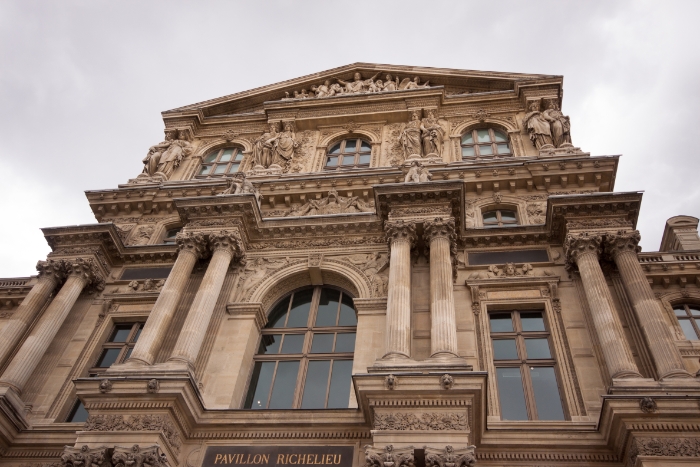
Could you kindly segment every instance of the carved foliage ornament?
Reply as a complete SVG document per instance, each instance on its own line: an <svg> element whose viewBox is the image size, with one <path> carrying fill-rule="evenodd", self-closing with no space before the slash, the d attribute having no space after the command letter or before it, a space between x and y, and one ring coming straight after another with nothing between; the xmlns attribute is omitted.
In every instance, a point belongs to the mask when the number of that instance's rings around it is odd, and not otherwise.
<svg viewBox="0 0 700 467"><path fill-rule="evenodd" d="M39 261L36 266L36 268L39 273L39 277L40 279L45 277L54 279L58 283L62 282L65 278L66 272L66 263L62 260L54 260L50 259L46 261Z"/></svg>
<svg viewBox="0 0 700 467"><path fill-rule="evenodd" d="M104 467L112 467L112 449L104 446L96 448L90 448L86 445L81 446L83 447L78 448L66 446L61 457L61 467L91 467L95 466Z"/></svg>
<svg viewBox="0 0 700 467"><path fill-rule="evenodd" d="M211 233L209 236L209 244L213 253L219 250L230 252L234 261L238 260L244 256L244 247L240 235L237 231L232 231L222 230L215 233Z"/></svg>
<svg viewBox="0 0 700 467"><path fill-rule="evenodd" d="M613 259L619 254L625 252L631 252L635 255L641 251L641 249L638 245L641 239L640 233L637 231L626 231L622 230L614 234L606 234L604 244L606 255Z"/></svg>
<svg viewBox="0 0 700 467"><path fill-rule="evenodd" d="M414 456L413 447L410 447L394 450L394 446L390 444L382 449L377 449L370 445L365 445L365 467L414 467Z"/></svg>
<svg viewBox="0 0 700 467"><path fill-rule="evenodd" d="M416 238L416 228L415 223L400 220L396 221L387 221L385 224L385 229L386 239L390 247L395 242L404 241L408 241L412 248L415 244Z"/></svg>
<svg viewBox="0 0 700 467"><path fill-rule="evenodd" d="M179 232L176 237L176 242L179 252L187 251L195 255L196 259L202 258L206 252L207 246L206 238L202 234L189 232Z"/></svg>
<svg viewBox="0 0 700 467"><path fill-rule="evenodd" d="M161 431L175 453L179 453L182 444L180 436L172 422L165 417L158 415L133 415L127 418L121 415L90 415L87 420L84 427L84 431Z"/></svg>
<svg viewBox="0 0 700 467"><path fill-rule="evenodd" d="M594 254L598 259L602 251L602 235L596 234L590 234L587 232L579 234L567 234L564 244L564 248L567 260L567 267L571 267L577 262L578 258L586 254Z"/></svg>
<svg viewBox="0 0 700 467"><path fill-rule="evenodd" d="M634 466L638 456L657 456L680 457L700 457L700 438L635 438L632 443L629 453L630 454L628 466Z"/></svg>
<svg viewBox="0 0 700 467"><path fill-rule="evenodd" d="M381 430L387 430L410 431L418 430L439 431L462 431L468 428L466 414L450 413L424 413L417 415L414 413L398 413L380 414L375 414L374 429Z"/></svg>
<svg viewBox="0 0 700 467"><path fill-rule="evenodd" d="M474 452L475 446L470 446L463 448L454 449L451 445L447 445L444 450L440 450L424 446L425 456L425 461L426 467L471 467L476 465L476 461Z"/></svg>

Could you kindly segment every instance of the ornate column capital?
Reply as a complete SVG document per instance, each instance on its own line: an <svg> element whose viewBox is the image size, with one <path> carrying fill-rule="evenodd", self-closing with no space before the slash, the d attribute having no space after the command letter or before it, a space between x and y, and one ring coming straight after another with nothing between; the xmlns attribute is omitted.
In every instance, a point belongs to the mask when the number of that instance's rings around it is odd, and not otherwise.
<svg viewBox="0 0 700 467"><path fill-rule="evenodd" d="M637 231L631 231L621 230L614 234L606 234L604 242L604 248L606 256L613 260L622 252L633 252L635 255L641 251L641 249L638 245L641 239L641 234Z"/></svg>
<svg viewBox="0 0 700 467"><path fill-rule="evenodd" d="M239 260L245 256L245 249L240 235L238 231L220 230L222 231L211 233L209 235L209 246L212 252L213 253L219 250L230 252L233 260Z"/></svg>
<svg viewBox="0 0 700 467"><path fill-rule="evenodd" d="M92 258L77 258L75 259L65 261L68 276L79 277L85 281L85 287L90 286L94 289L99 291L104 290L105 284L105 279Z"/></svg>
<svg viewBox="0 0 700 467"><path fill-rule="evenodd" d="M65 280L66 274L66 266L64 260L55 260L49 259L45 261L38 261L36 267L39 278L49 278L53 280L58 284Z"/></svg>
<svg viewBox="0 0 700 467"><path fill-rule="evenodd" d="M197 259L203 258L207 251L207 242L205 237L202 233L188 232L179 232L176 237L176 242L179 253L186 251L194 254Z"/></svg>
<svg viewBox="0 0 700 467"><path fill-rule="evenodd" d="M394 242L405 241L409 242L412 248L415 244L416 238L416 227L414 222L408 222L401 220L396 221L385 221L385 231L386 239L390 247Z"/></svg>
<svg viewBox="0 0 700 467"><path fill-rule="evenodd" d="M567 267L571 267L576 264L580 257L587 254L594 254L598 259L602 251L602 243L603 239L601 235L596 233L591 234L587 232L577 234L567 234L564 244L564 250L566 257Z"/></svg>
<svg viewBox="0 0 700 467"><path fill-rule="evenodd" d="M476 446L468 446L463 448L455 449L450 445L446 445L444 449L441 450L425 446L425 465L428 467L439 467L449 465L469 467L476 465L476 460L474 452Z"/></svg>
<svg viewBox="0 0 700 467"><path fill-rule="evenodd" d="M456 240L455 225L455 221L453 217L445 218L439 217L432 220L428 220L424 222L424 239L428 245L435 238L447 238L453 245Z"/></svg>

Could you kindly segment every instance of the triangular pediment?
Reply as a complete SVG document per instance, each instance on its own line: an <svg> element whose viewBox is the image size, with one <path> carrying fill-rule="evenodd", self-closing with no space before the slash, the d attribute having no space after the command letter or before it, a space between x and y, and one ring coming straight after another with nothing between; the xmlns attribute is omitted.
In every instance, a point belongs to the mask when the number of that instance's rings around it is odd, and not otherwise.
<svg viewBox="0 0 700 467"><path fill-rule="evenodd" d="M343 98L351 95L384 96L394 92L406 92L430 89L440 89L446 97L464 96L473 94L517 92L518 86L527 83L549 82L561 86L562 76L497 72L389 65L365 63L352 64L225 96L163 112L164 117L176 114L200 113L203 118L264 113L266 106L277 103L293 103L303 101L308 105L311 101L326 102L330 99ZM359 85L355 81L355 73L359 73L365 85ZM355 89L361 88L360 92L347 92L352 89L355 83ZM391 85L386 77L391 74Z"/></svg>

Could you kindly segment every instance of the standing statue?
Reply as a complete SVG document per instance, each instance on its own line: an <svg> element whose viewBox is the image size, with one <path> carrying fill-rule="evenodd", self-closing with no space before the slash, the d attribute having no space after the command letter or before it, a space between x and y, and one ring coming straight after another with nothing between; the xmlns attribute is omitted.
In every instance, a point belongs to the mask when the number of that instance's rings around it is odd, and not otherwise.
<svg viewBox="0 0 700 467"><path fill-rule="evenodd" d="M287 171L295 149L299 147L299 144L296 140L292 122L285 122L283 131L277 135L274 144L272 154L272 165L276 165L282 168L285 172Z"/></svg>
<svg viewBox="0 0 700 467"><path fill-rule="evenodd" d="M393 79L391 74L387 74L384 83L383 90L386 91L394 91L398 90L399 82L399 80L397 76L394 82L394 79Z"/></svg>
<svg viewBox="0 0 700 467"><path fill-rule="evenodd" d="M275 123L271 123L269 126L269 131L264 133L253 142L253 162L255 166L261 166L265 168L268 168L272 162L272 158L273 146L278 137L277 131L277 127Z"/></svg>
<svg viewBox="0 0 700 467"><path fill-rule="evenodd" d="M433 155L438 156L442 156L443 142L446 133L435 116L435 111L431 109L427 111L428 116L423 119L420 125L423 153L425 157Z"/></svg>
<svg viewBox="0 0 700 467"><path fill-rule="evenodd" d="M548 104L548 108L543 113L544 118L549 122L551 134L552 142L555 147L559 148L565 145L571 145L570 126L570 121L568 116L564 116L554 101L550 101Z"/></svg>
<svg viewBox="0 0 700 467"><path fill-rule="evenodd" d="M411 165L405 177L404 183L420 183L430 181L432 180L432 175L427 168L422 165L418 160L414 160Z"/></svg>
<svg viewBox="0 0 700 467"><path fill-rule="evenodd" d="M416 156L419 158L422 156L421 143L421 123L420 118L421 114L421 110L414 110L411 117L411 121L402 128L399 138L399 140L404 152L405 159Z"/></svg>
<svg viewBox="0 0 700 467"><path fill-rule="evenodd" d="M539 151L544 147L551 147L553 143L550 128L550 124L544 116L539 110L539 102L535 101L530 104L529 108L530 112L526 114L525 118L523 120L523 124L527 129L531 140Z"/></svg>
<svg viewBox="0 0 700 467"><path fill-rule="evenodd" d="M187 139L186 131L182 130L173 129L166 131L166 140L149 148L148 154L143 161L145 165L144 172L150 176L159 176L165 180L168 180L174 171L179 166L183 159L192 153L192 146Z"/></svg>

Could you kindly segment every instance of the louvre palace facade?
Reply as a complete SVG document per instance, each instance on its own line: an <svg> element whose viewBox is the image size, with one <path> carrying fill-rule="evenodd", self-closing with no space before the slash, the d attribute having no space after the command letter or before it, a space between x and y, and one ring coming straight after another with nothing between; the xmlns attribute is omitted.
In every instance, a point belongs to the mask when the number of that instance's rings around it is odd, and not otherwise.
<svg viewBox="0 0 700 467"><path fill-rule="evenodd" d="M637 224L643 193L614 191L619 156L591 155L575 145L576 132L562 111L563 77L358 63L163 112L165 138L142 153L144 171L118 187L85 192L96 221L92 224L42 229L52 253L38 261L36 276L0 279L0 465L11 467L176 467L328 465L343 467L700 466L700 243L696 217L670 217L658 252L640 252Z"/></svg>

